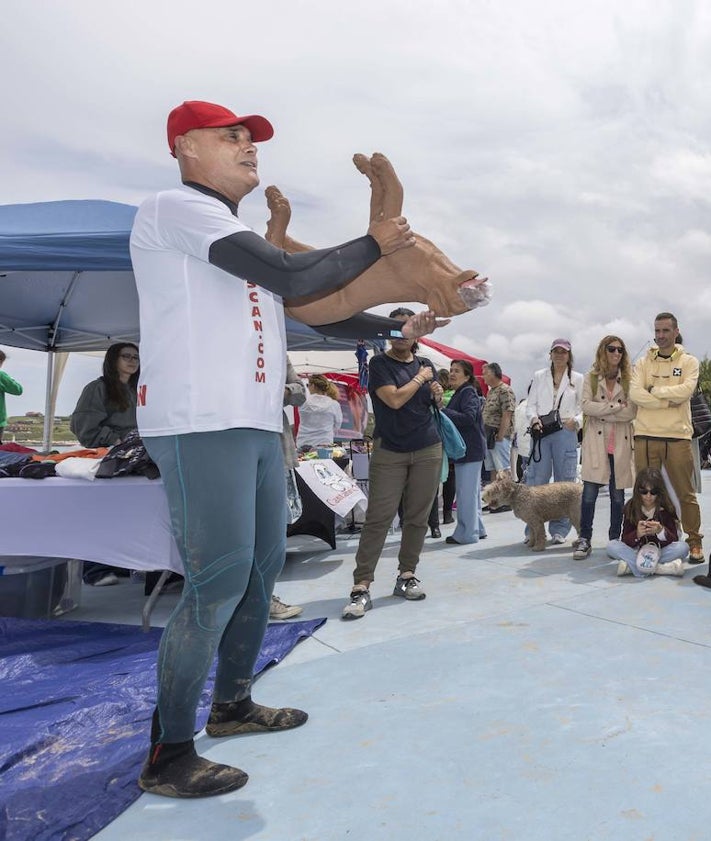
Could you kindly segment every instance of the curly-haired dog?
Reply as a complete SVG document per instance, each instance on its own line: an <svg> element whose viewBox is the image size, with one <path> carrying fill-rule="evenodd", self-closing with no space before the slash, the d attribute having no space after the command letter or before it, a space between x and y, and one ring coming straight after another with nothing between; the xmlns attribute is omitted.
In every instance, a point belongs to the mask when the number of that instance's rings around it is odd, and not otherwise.
<svg viewBox="0 0 711 841"><path fill-rule="evenodd" d="M529 546L534 551L544 551L546 541L545 523L552 520L568 517L579 535L581 511L582 484L571 482L557 482L536 486L515 483L509 478L500 478L485 487L482 495L484 500L492 509L505 505L511 506L514 514L529 526Z"/></svg>

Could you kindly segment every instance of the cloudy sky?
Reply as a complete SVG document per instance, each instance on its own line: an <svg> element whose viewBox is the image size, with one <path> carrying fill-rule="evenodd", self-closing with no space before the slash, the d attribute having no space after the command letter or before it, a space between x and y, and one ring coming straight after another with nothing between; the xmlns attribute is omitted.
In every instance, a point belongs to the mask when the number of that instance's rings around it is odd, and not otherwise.
<svg viewBox="0 0 711 841"><path fill-rule="evenodd" d="M177 183L177 167L167 151L164 126L167 112L186 98L221 102L239 113L263 113L275 124L275 140L260 146L261 185L277 184L293 201L292 234L314 245L332 245L366 231L369 190L350 162L354 152L382 151L391 159L405 187L404 211L414 229L433 240L462 268L474 268L490 277L495 295L490 307L459 317L432 337L502 365L522 393L533 371L545 365L552 338L570 336L578 370L586 370L601 336L617 332L636 356L650 341L654 314L663 309L677 313L687 348L701 358L709 352L711 227L711 4L702 0L538 0L362 0L357 4L317 0L262 2L127 0L114 4L92 0L6 0L0 37L4 115L0 141L0 180L3 204L90 197L138 204L148 193ZM11 413L43 408L44 355L9 348L5 369L24 383L26 395L7 402ZM97 359L71 360L57 409L69 413L83 384L98 374ZM240 208L243 219L261 232L267 215L262 193L255 191Z"/></svg>

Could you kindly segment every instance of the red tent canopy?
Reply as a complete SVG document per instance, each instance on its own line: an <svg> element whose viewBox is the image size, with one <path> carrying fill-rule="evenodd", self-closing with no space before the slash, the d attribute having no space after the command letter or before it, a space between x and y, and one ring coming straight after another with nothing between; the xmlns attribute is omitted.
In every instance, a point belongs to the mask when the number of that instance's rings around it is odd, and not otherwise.
<svg viewBox="0 0 711 841"><path fill-rule="evenodd" d="M470 362L484 394L489 390L483 380L482 373L483 366L487 364L487 360L479 359L450 346L445 345L424 337L417 340L422 345L428 346L451 359L462 359ZM510 385L510 377L504 374L501 379L506 383Z"/></svg>

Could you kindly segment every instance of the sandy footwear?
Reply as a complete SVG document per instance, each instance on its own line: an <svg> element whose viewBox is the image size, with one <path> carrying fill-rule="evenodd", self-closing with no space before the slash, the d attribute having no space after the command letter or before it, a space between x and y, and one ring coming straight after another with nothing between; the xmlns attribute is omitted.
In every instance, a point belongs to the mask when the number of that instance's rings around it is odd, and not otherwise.
<svg viewBox="0 0 711 841"><path fill-rule="evenodd" d="M193 740L181 743L154 744L142 769L138 784L143 791L162 796L178 798L197 798L221 795L238 789L244 786L248 780L248 775L241 769L210 761L197 755L194 746Z"/></svg>
<svg viewBox="0 0 711 841"><path fill-rule="evenodd" d="M207 735L215 737L241 735L248 733L281 731L295 728L304 724L308 718L307 712L292 708L271 708L254 703L250 696L239 701L222 703L213 703L206 728Z"/></svg>

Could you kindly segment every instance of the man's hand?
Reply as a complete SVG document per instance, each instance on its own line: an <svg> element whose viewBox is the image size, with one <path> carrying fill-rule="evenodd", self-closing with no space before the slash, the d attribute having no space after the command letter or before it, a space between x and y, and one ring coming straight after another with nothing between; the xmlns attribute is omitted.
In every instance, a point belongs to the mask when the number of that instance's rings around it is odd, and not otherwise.
<svg viewBox="0 0 711 841"><path fill-rule="evenodd" d="M399 216L391 219L371 222L367 233L375 239L379 246L383 257L401 249L411 247L415 245L416 240L405 217Z"/></svg>
<svg viewBox="0 0 711 841"><path fill-rule="evenodd" d="M437 328L445 326L450 323L451 319L437 319L433 311L427 310L409 317L403 324L401 331L405 338L411 339L426 335L432 332Z"/></svg>

